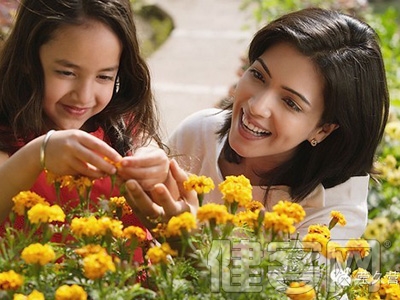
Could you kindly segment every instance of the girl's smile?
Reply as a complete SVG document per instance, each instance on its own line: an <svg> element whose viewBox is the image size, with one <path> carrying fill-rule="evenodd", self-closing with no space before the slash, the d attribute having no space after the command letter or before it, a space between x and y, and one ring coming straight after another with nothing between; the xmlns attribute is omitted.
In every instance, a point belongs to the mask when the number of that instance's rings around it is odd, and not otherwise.
<svg viewBox="0 0 400 300"><path fill-rule="evenodd" d="M86 24L78 25L67 25L56 30L53 38L40 48L40 54L45 80L44 111L48 119L49 127L60 129L80 129L86 121L103 110L111 100L114 91L122 48L119 38L112 30L102 23L90 19Z"/></svg>

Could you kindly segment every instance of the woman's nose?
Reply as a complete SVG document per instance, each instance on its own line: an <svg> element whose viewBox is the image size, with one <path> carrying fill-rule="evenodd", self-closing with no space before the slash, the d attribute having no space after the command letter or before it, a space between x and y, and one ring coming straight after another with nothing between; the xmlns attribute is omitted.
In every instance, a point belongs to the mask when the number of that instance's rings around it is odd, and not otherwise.
<svg viewBox="0 0 400 300"><path fill-rule="evenodd" d="M249 101L249 109L251 113L255 116L260 116L266 118L272 117L274 98L271 92L264 92L254 95Z"/></svg>

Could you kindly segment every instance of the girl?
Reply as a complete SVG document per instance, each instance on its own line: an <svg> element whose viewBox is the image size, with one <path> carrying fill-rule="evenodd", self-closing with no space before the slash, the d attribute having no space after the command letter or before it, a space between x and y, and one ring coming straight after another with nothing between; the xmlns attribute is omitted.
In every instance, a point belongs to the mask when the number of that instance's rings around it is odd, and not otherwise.
<svg viewBox="0 0 400 300"><path fill-rule="evenodd" d="M253 198L262 202L266 209L271 209L274 204L283 199L299 202L306 210L306 217L297 229L302 237L310 224L329 224L331 210L339 210L347 218L348 224L342 228L336 226L332 231L332 239L357 238L363 233L367 220L367 199L369 175L372 171L375 152L381 139L388 116L389 100L384 65L376 34L370 26L355 18L338 12L312 8L287 14L267 25L257 32L250 45L249 56L250 66L238 82L232 103L225 110L209 109L195 113L182 122L170 139L170 150L182 155L178 157L179 163L192 173L209 176L218 184L228 175L245 175L253 184ZM140 193L140 187L133 181L129 186L134 196L146 199L146 195ZM218 202L222 201L217 189L204 201ZM164 198L168 199L167 190L161 189Z"/></svg>
<svg viewBox="0 0 400 300"><path fill-rule="evenodd" d="M3 220L12 208L12 197L22 190L32 190L50 202L56 199L54 188L46 183L44 169L59 175L81 175L96 179L91 198L95 201L101 195L110 195L111 188L110 179L102 179L104 175L116 173L115 163L119 163L118 175L123 179L136 178L147 191L156 183L166 181L170 163L165 152L160 148L155 107L150 88L149 69L140 54L132 12L129 0L23 0L20 5L14 25L0 55L0 169L0 215ZM63 190L60 198L64 201L78 198L75 193ZM124 220L126 225L134 224L141 226L135 216ZM118 196L116 188L110 196Z"/></svg>

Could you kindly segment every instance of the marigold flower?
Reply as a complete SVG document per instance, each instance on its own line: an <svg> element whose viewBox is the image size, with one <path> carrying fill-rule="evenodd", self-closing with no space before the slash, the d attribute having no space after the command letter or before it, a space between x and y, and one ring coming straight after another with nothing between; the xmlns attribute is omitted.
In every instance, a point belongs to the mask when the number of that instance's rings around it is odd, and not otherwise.
<svg viewBox="0 0 400 300"><path fill-rule="evenodd" d="M109 232L111 232L111 233L114 237L119 238L123 236L123 225L122 221L114 219L112 219L108 217L102 217L98 219L98 223L99 235L104 236Z"/></svg>
<svg viewBox="0 0 400 300"><path fill-rule="evenodd" d="M127 204L125 197L121 196L122 197L111 197L109 201L116 207L121 208L122 210L122 216L129 215L133 214L132 208Z"/></svg>
<svg viewBox="0 0 400 300"><path fill-rule="evenodd" d="M136 226L129 226L123 229L123 236L126 238L131 239L135 239L141 242L145 241L147 236L146 232L140 227Z"/></svg>
<svg viewBox="0 0 400 300"><path fill-rule="evenodd" d="M146 254L146 258L150 260L153 264L157 264L162 262L167 264L168 260L168 256L177 256L177 251L173 250L168 243L164 243L160 246L153 247L148 250Z"/></svg>
<svg viewBox="0 0 400 300"><path fill-rule="evenodd" d="M107 253L106 249L99 245L95 244L89 244L82 247L74 250L75 253L83 257L85 257L91 254L103 253Z"/></svg>
<svg viewBox="0 0 400 300"><path fill-rule="evenodd" d="M199 208L197 214L197 218L200 222L204 222L209 221L213 219L215 220L216 224L225 224L229 221L232 220L233 216L229 213L226 206L212 203L208 203Z"/></svg>
<svg viewBox="0 0 400 300"><path fill-rule="evenodd" d="M245 206L248 202L252 200L252 187L249 180L243 175L238 176L226 176L226 179L218 185L219 189L223 195L223 199L228 203L238 202L239 206Z"/></svg>
<svg viewBox="0 0 400 300"><path fill-rule="evenodd" d="M187 190L188 191L195 190L197 194L206 194L208 193L215 188L215 187L214 183L210 177L203 176L205 175L200 176L193 174L191 174L186 181L184 181L183 185L186 191Z"/></svg>
<svg viewBox="0 0 400 300"><path fill-rule="evenodd" d="M305 250L309 250L315 252L319 252L325 256L326 258L327 256L327 246L329 241L324 235L317 233L307 233L303 238L303 247Z"/></svg>
<svg viewBox="0 0 400 300"><path fill-rule="evenodd" d="M20 288L23 284L24 280L23 281L23 276L19 274L12 270L4 272L0 272L0 290L6 291L11 290L16 290Z"/></svg>
<svg viewBox="0 0 400 300"><path fill-rule="evenodd" d="M327 245L326 257L329 259L334 259L338 262L342 263L346 260L347 250L347 249L338 243L331 241L329 241Z"/></svg>
<svg viewBox="0 0 400 300"><path fill-rule="evenodd" d="M262 209L264 209L264 205L260 202L255 200L252 200L247 203L246 203L244 207L245 209L253 212L258 211Z"/></svg>
<svg viewBox="0 0 400 300"><path fill-rule="evenodd" d="M316 299L316 293L313 287L309 285L307 285L303 282L291 282L289 286L286 291L286 296L293 300L311 300Z"/></svg>
<svg viewBox="0 0 400 300"><path fill-rule="evenodd" d="M247 226L252 229L256 228L257 225L258 227L258 221L259 211L255 211L247 210L246 211L242 211L235 214L232 221L236 226L241 226L239 227Z"/></svg>
<svg viewBox="0 0 400 300"><path fill-rule="evenodd" d="M84 274L86 278L94 280L98 279L103 277L107 271L115 272L116 268L111 256L103 252L87 255L83 260L83 264Z"/></svg>
<svg viewBox="0 0 400 300"><path fill-rule="evenodd" d="M25 209L29 209L35 205L37 204L50 205L44 198L33 192L29 191L23 191L18 194L11 199L14 203L13 211L18 215L22 216L25 212Z"/></svg>
<svg viewBox="0 0 400 300"><path fill-rule="evenodd" d="M338 222L340 226L345 226L347 222L344 216L341 212L337 211L331 211L331 216L332 218L329 224L329 229L332 229Z"/></svg>
<svg viewBox="0 0 400 300"><path fill-rule="evenodd" d="M43 245L39 243L35 243L28 246L28 247L24 248L21 254L21 257L26 263L31 264L39 264L43 266L48 263L54 260L55 258L55 253L53 249L50 245L47 244Z"/></svg>
<svg viewBox="0 0 400 300"><path fill-rule="evenodd" d="M315 225L310 225L308 228L308 233L312 233L319 234L323 235L325 238L329 240L331 238L331 234L329 228L325 225L317 224L313 224Z"/></svg>
<svg viewBox="0 0 400 300"><path fill-rule="evenodd" d="M121 161L117 162L115 162L108 158L109 157L104 157L104 160L109 163L115 166L117 169L121 167Z"/></svg>
<svg viewBox="0 0 400 300"><path fill-rule="evenodd" d="M60 206L56 205L50 206L39 203L34 206L28 211L28 217L29 221L33 224L42 223L48 223L55 221L64 222L65 220L65 214L61 208Z"/></svg>
<svg viewBox="0 0 400 300"><path fill-rule="evenodd" d="M22 294L14 294L13 300L45 300L44 294L36 290L34 290L27 296L26 296Z"/></svg>
<svg viewBox="0 0 400 300"><path fill-rule="evenodd" d="M361 258L363 258L369 255L370 251L370 246L368 242L366 240L362 239L350 239L346 244L346 246L348 254L353 255L357 252L358 253L359 253Z"/></svg>
<svg viewBox="0 0 400 300"><path fill-rule="evenodd" d="M70 286L68 285L63 285L58 288L55 293L55 300L86 300L87 298L87 294L84 289L81 286L74 284Z"/></svg>
<svg viewBox="0 0 400 300"><path fill-rule="evenodd" d="M194 229L197 228L196 220L193 214L189 212L185 212L177 216L173 216L167 223L166 232L165 232L167 237L174 236L181 236L183 231L190 232Z"/></svg>
<svg viewBox="0 0 400 300"><path fill-rule="evenodd" d="M289 201L284 201L280 200L277 204L273 206L273 211L279 214L284 214L293 219L295 224L303 220L306 214L303 208L300 204L291 202Z"/></svg>
<svg viewBox="0 0 400 300"><path fill-rule="evenodd" d="M399 284L395 285L392 285L388 288L386 292L386 296L385 300L396 300L400 299L400 288Z"/></svg>
<svg viewBox="0 0 400 300"><path fill-rule="evenodd" d="M294 225L294 219L289 217L285 214L281 215L275 212L266 212L264 216L263 224L265 229L267 230L271 229L275 232L290 233L294 233L296 229Z"/></svg>

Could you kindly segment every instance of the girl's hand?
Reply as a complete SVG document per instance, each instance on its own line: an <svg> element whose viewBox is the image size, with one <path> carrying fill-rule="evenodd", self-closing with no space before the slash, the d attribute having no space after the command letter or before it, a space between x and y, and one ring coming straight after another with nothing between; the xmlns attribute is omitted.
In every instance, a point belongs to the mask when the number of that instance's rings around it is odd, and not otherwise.
<svg viewBox="0 0 400 300"><path fill-rule="evenodd" d="M164 183L168 177L170 161L166 153L162 149L151 146L147 147L142 147L137 149L133 155L122 158L118 171L118 175L125 180L134 179L140 184L143 190L148 191L152 189L157 183Z"/></svg>
<svg viewBox="0 0 400 300"><path fill-rule="evenodd" d="M179 167L175 160L171 160L170 168L171 172L171 177L179 191L179 196L177 197L173 196L169 188L166 184L156 184L150 192L146 193L136 180L128 180L126 183L126 189L127 193L126 198L127 202L132 208L135 214L148 229L154 228L158 222L166 222L172 217L180 214L184 212L190 212L196 215L198 207L198 201L196 191L188 191L183 188L183 183L188 177L187 173Z"/></svg>
<svg viewBox="0 0 400 300"><path fill-rule="evenodd" d="M46 169L53 173L60 175L80 175L92 178L99 178L107 174L114 174L117 170L114 164L118 162L123 158L113 148L103 141L81 130L70 129L72 130L62 130L56 131L50 136L45 149L45 157L44 161Z"/></svg>

